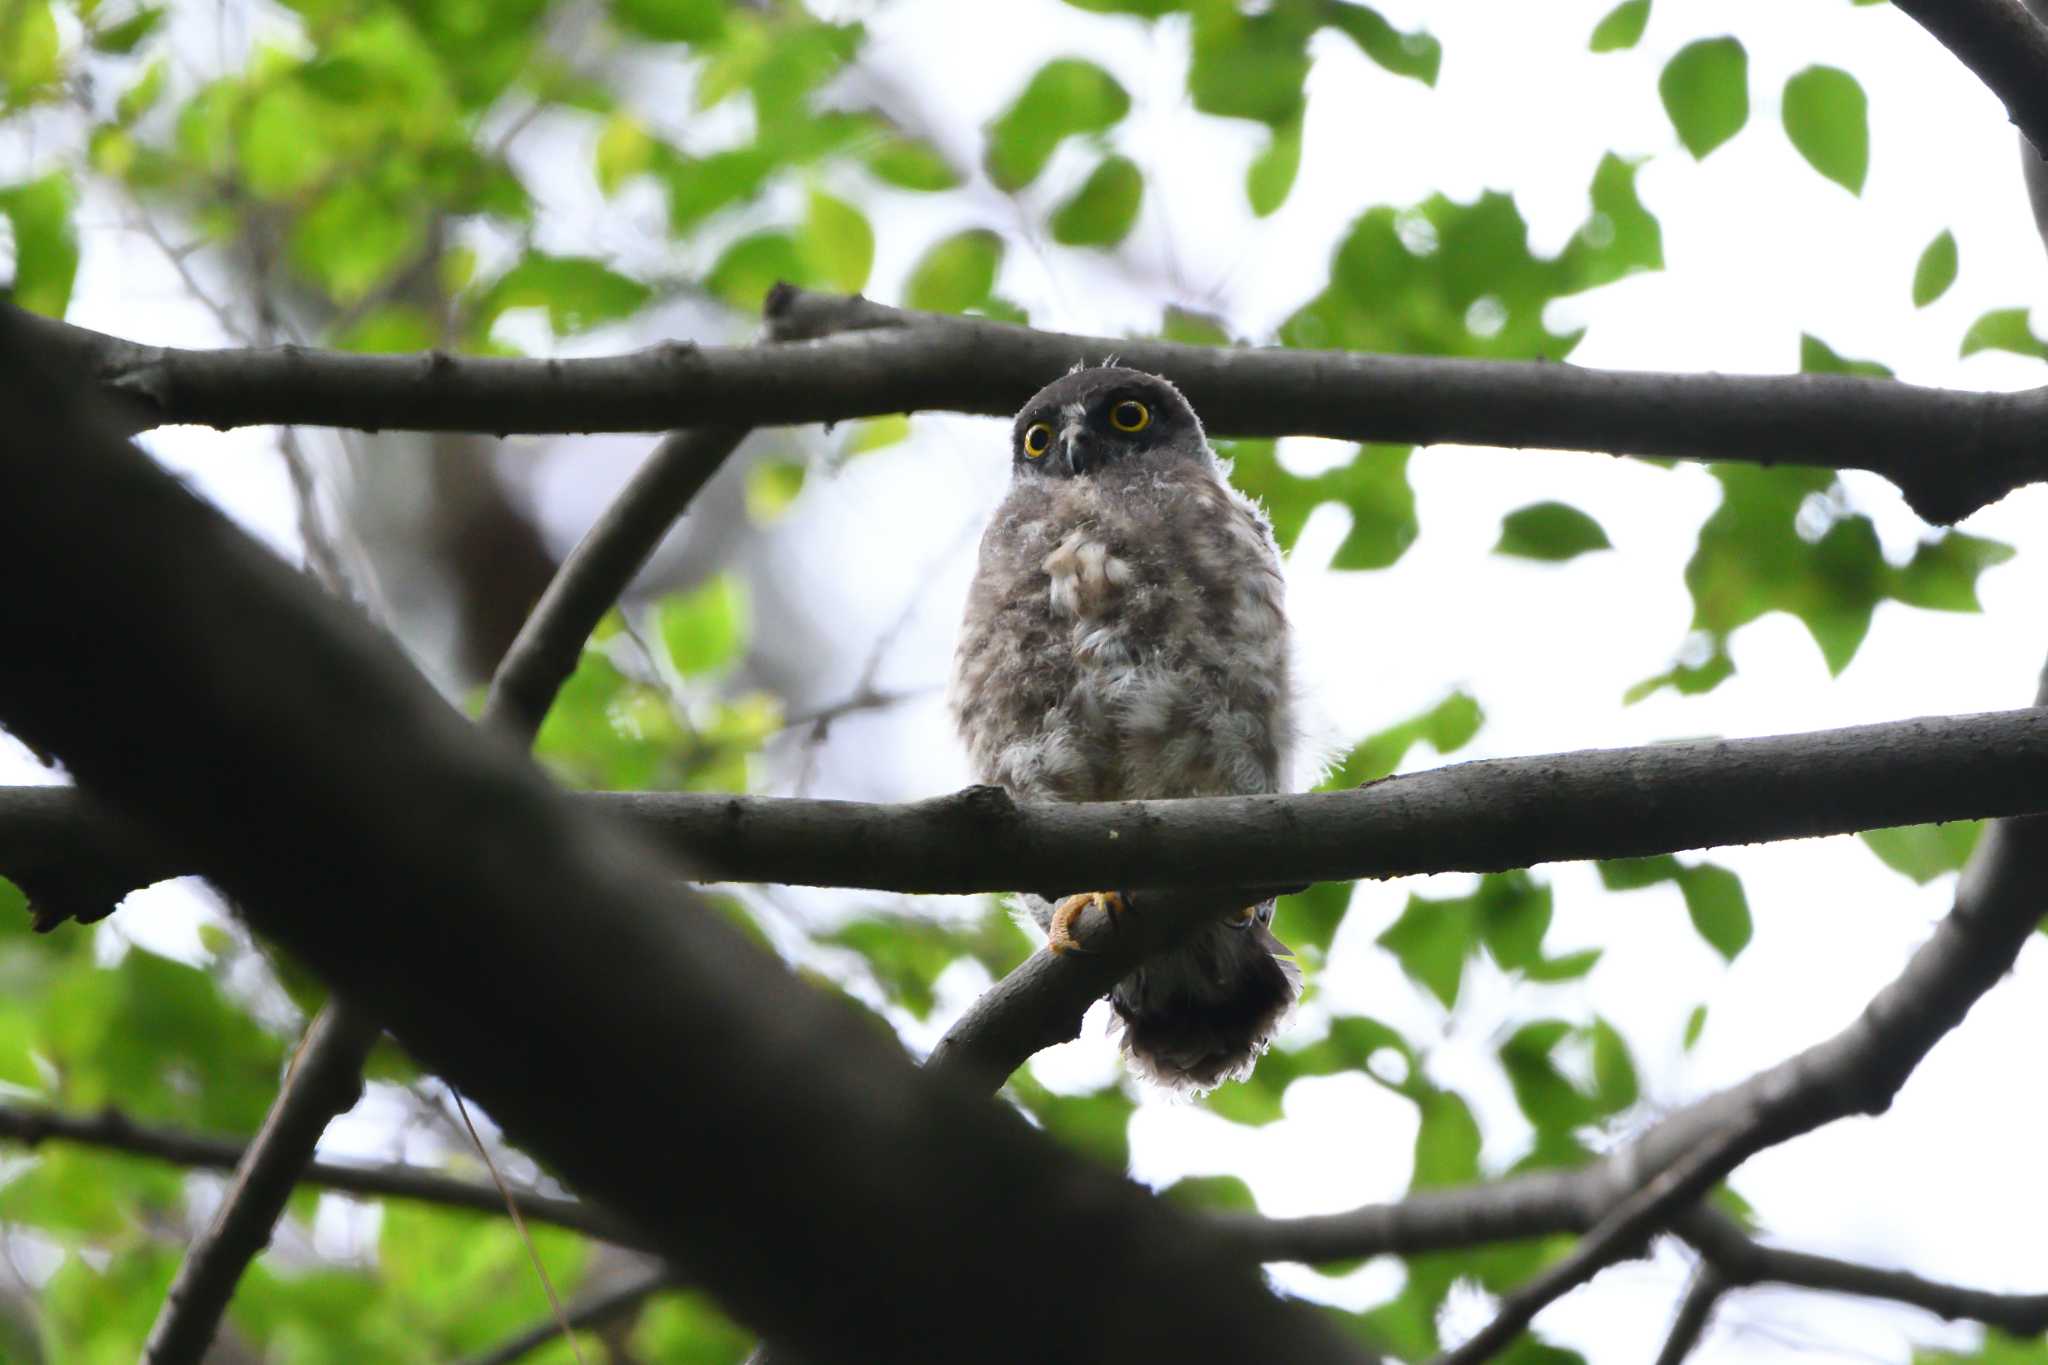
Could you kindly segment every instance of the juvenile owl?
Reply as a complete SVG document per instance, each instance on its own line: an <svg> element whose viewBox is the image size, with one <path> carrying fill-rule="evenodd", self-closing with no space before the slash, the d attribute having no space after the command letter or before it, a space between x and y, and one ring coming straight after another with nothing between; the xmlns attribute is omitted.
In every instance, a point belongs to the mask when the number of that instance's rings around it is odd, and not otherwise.
<svg viewBox="0 0 2048 1365"><path fill-rule="evenodd" d="M1230 486L1191 406L1167 380L1128 368L1106 366L1074 371L1043 389L1017 414L1012 431L1013 484L984 534L956 656L950 705L978 776L1023 800L1104 801L1279 792L1294 740L1282 574L1270 526L1260 509ZM1247 1074L1295 1000L1300 973L1269 927L1275 906L1269 899L1199 930L1182 946L1134 970L1110 993L1126 1054L1140 1073L1177 1090L1204 1090ZM1113 915L1127 912L1126 895L1104 891L1027 903L1056 952L1074 950L1071 924L1092 903Z"/></svg>

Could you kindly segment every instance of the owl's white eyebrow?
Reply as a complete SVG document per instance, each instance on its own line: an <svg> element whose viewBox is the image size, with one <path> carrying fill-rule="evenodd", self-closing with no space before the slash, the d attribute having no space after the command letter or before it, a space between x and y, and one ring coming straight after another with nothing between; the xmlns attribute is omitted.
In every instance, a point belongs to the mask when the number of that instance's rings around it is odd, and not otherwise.
<svg viewBox="0 0 2048 1365"><path fill-rule="evenodd" d="M1086 415L1086 403L1076 401L1065 404L1062 408L1063 414L1070 419L1080 419Z"/></svg>

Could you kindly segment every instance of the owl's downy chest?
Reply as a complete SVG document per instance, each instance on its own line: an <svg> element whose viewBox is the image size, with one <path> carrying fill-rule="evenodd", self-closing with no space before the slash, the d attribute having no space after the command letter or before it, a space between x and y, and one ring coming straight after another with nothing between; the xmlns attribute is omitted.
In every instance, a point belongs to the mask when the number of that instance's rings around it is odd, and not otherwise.
<svg viewBox="0 0 2048 1365"><path fill-rule="evenodd" d="M1281 578L1264 521L1206 469L1074 481L1013 494L990 524L960 646L952 701L981 777L1026 795L1076 799L1107 799L1274 790L1286 745L1286 647Z"/></svg>

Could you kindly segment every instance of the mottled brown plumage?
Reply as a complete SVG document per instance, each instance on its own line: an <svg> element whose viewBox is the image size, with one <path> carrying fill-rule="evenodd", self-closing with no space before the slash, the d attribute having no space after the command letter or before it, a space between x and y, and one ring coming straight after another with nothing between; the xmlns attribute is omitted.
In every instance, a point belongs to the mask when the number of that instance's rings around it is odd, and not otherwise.
<svg viewBox="0 0 2048 1365"><path fill-rule="evenodd" d="M1230 486L1191 408L1169 382L1135 370L1106 367L1077 370L1044 389L1019 413L1012 433L1013 486L986 529L957 652L951 704L977 773L1021 799L1118 800L1278 792L1294 741L1283 582L1269 523L1259 509ZM1123 1026L1124 1048L1140 1072L1176 1088L1203 1089L1247 1073L1294 1001L1299 973L1270 930L1270 900L1233 922L1220 922L1120 981L1110 997ZM1035 896L1026 899L1039 923L1061 938L1050 905Z"/></svg>

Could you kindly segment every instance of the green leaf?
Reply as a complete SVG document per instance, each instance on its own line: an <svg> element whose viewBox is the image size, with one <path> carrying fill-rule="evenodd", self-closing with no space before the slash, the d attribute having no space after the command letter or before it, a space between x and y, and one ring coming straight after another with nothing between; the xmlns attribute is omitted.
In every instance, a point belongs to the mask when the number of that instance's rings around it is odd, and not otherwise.
<svg viewBox="0 0 2048 1365"><path fill-rule="evenodd" d="M248 190L260 198L283 201L327 179L335 165L335 155L328 136L333 126L329 109L300 83L278 83L260 93L247 109L238 128L236 152L240 171Z"/></svg>
<svg viewBox="0 0 2048 1365"><path fill-rule="evenodd" d="M780 282L804 279L808 272L796 238L784 231L765 231L744 236L725 248L705 278L706 286L736 309L749 314L757 314L768 291Z"/></svg>
<svg viewBox="0 0 2048 1365"><path fill-rule="evenodd" d="M1733 873L1717 865L1703 863L1683 868L1677 878L1690 917L1697 932L1726 959L1732 961L1748 943L1752 935L1752 922L1741 880Z"/></svg>
<svg viewBox="0 0 2048 1365"><path fill-rule="evenodd" d="M1258 1209L1249 1187L1240 1177L1225 1175L1184 1177L1159 1191L1161 1197L1186 1207L1212 1213L1255 1213Z"/></svg>
<svg viewBox="0 0 2048 1365"><path fill-rule="evenodd" d="M757 525L768 525L781 518L799 496L807 480L807 467L801 460L769 459L757 462L747 470L745 502L749 518Z"/></svg>
<svg viewBox="0 0 2048 1365"><path fill-rule="evenodd" d="M116 120L123 128L131 125L157 103L164 91L169 63L165 58L160 57L152 61L137 80L119 96L116 106Z"/></svg>
<svg viewBox="0 0 2048 1365"><path fill-rule="evenodd" d="M1681 874L1681 866L1675 858L1666 853L1644 857L1602 860L1597 863L1597 870L1604 887L1611 891L1634 890L1674 880Z"/></svg>
<svg viewBox="0 0 2048 1365"><path fill-rule="evenodd" d="M1466 959L1478 941L1470 900L1435 901L1411 895L1400 918L1377 938L1378 944L1395 955L1405 974L1431 991L1447 1009L1455 1007Z"/></svg>
<svg viewBox="0 0 2048 1365"><path fill-rule="evenodd" d="M1960 871L1976 846L1984 827L1984 821L1965 820L1862 831L1859 836L1888 867L1923 885L1947 873Z"/></svg>
<svg viewBox="0 0 2048 1365"><path fill-rule="evenodd" d="M1440 42L1428 33L1403 33L1396 29L1377 11L1363 5L1337 0L1323 9L1322 16L1324 22L1346 33L1372 61L1391 73L1415 79L1433 87L1440 71L1442 52Z"/></svg>
<svg viewBox="0 0 2048 1365"><path fill-rule="evenodd" d="M1589 46L1592 52L1601 53L1622 50L1634 47L1644 31L1650 13L1650 0L1623 0L1599 21L1592 34Z"/></svg>
<svg viewBox="0 0 2048 1365"><path fill-rule="evenodd" d="M530 251L494 282L479 304L479 318L493 320L512 308L544 307L554 334L565 336L630 316L650 298L651 288L587 257L566 257Z"/></svg>
<svg viewBox="0 0 2048 1365"><path fill-rule="evenodd" d="M2028 309L2022 307L1993 310L1981 315L1968 330L1961 346L1961 355L1965 357L1983 350L2002 350L2039 359L2048 359L2048 342L2044 342L2030 330Z"/></svg>
<svg viewBox="0 0 2048 1365"><path fill-rule="evenodd" d="M1510 513L1504 518L1500 537L1493 550L1497 554L1554 562L1568 560L1585 553L1612 548L1612 543L1597 521L1582 511L1560 502L1546 501L1527 506Z"/></svg>
<svg viewBox="0 0 2048 1365"><path fill-rule="evenodd" d="M1601 1109L1608 1114L1617 1113L1635 1104L1640 1092L1636 1071L1626 1041L1605 1019L1596 1019L1589 1029L1593 1070L1594 1092Z"/></svg>
<svg viewBox="0 0 2048 1365"><path fill-rule="evenodd" d="M1119 82L1099 65L1078 59L1066 58L1050 61L1035 73L1021 95L987 128L986 166L992 180L1007 191L1027 186L1044 168L1061 141L1070 136L1103 132L1123 119L1130 109L1130 98Z"/></svg>
<svg viewBox="0 0 2048 1365"><path fill-rule="evenodd" d="M1302 148L1302 120L1293 119L1272 128L1266 148L1254 158L1247 171L1246 196L1255 216L1265 217L1277 210L1288 196L1297 176Z"/></svg>
<svg viewBox="0 0 2048 1365"><path fill-rule="evenodd" d="M1958 272L1958 246L1951 230L1944 229L1923 251L1916 265L1912 283L1912 299L1916 308L1923 308L1940 298L1953 283Z"/></svg>
<svg viewBox="0 0 2048 1365"><path fill-rule="evenodd" d="M1276 4L1262 14L1244 14L1235 4L1204 4L1195 13L1186 88L1197 110L1210 115L1255 120L1274 127L1299 119L1304 108L1303 86L1310 66L1308 44L1318 25L1318 16L1299 4Z"/></svg>
<svg viewBox="0 0 2048 1365"><path fill-rule="evenodd" d="M1470 1184L1479 1177L1482 1139L1479 1127L1466 1102L1457 1093L1431 1089L1417 1098L1420 1120L1415 1143L1411 1188L1417 1190Z"/></svg>
<svg viewBox="0 0 2048 1365"><path fill-rule="evenodd" d="M1140 209L1144 187L1143 176L1136 164L1125 156L1104 157L1080 188L1055 211L1050 223L1053 238L1066 246L1112 247L1130 232Z"/></svg>
<svg viewBox="0 0 2048 1365"><path fill-rule="evenodd" d="M743 589L731 574L720 574L698 589L666 598L656 608L657 630L677 671L687 678L713 673L738 662L747 637L747 610Z"/></svg>
<svg viewBox="0 0 2048 1365"><path fill-rule="evenodd" d="M1051 1093L1028 1069L1015 1073L1006 1087L1007 1092L1054 1137L1119 1172L1127 1168L1129 1156L1128 1126L1135 1104L1116 1084L1079 1097Z"/></svg>
<svg viewBox="0 0 2048 1365"><path fill-rule="evenodd" d="M960 313L987 303L1003 253L1003 238L988 229L970 229L940 240L928 249L913 268L905 287L904 302L908 308L945 313Z"/></svg>
<svg viewBox="0 0 2048 1365"><path fill-rule="evenodd" d="M1697 1044L1705 1026L1708 1014L1707 1007L1703 1004L1695 1006L1688 1016L1682 1039L1682 1046L1685 1051L1691 1051Z"/></svg>
<svg viewBox="0 0 2048 1365"><path fill-rule="evenodd" d="M1334 768L1318 790L1344 790L1377 781L1393 773L1416 742L1427 742L1441 755L1448 755L1468 743L1484 722L1484 713L1476 699L1461 690L1453 692L1429 710L1360 741Z"/></svg>
<svg viewBox="0 0 2048 1365"><path fill-rule="evenodd" d="M289 237L288 257L299 272L328 290L335 300L349 304L363 298L424 246L425 224L410 206L356 179L340 180L301 217Z"/></svg>
<svg viewBox="0 0 2048 1365"><path fill-rule="evenodd" d="M1741 130L1749 115L1747 51L1735 37L1699 39L1680 50L1665 66L1659 80L1659 95L1684 147L1697 159L1705 157Z"/></svg>
<svg viewBox="0 0 2048 1365"><path fill-rule="evenodd" d="M61 318L68 304L79 261L79 247L73 221L74 196L70 180L62 171L0 191L0 211L11 223L15 244L14 275L7 295L17 306L49 317Z"/></svg>
<svg viewBox="0 0 2048 1365"><path fill-rule="evenodd" d="M1892 378L1894 371L1879 362L1847 358L1837 353L1823 341L1809 334L1801 333L1800 368L1802 373L1833 373L1875 378Z"/></svg>
<svg viewBox="0 0 2048 1365"><path fill-rule="evenodd" d="M1927 609L1968 612L1981 611L1976 582L1984 570L2013 558L2014 548L1999 542L1951 530L1918 546L1911 561L1894 574L1890 594L1903 603Z"/></svg>
<svg viewBox="0 0 2048 1365"><path fill-rule="evenodd" d="M867 218L849 203L814 190L810 196L805 223L797 242L808 267L810 276L844 293L856 293L865 286L873 263L875 239Z"/></svg>
<svg viewBox="0 0 2048 1365"><path fill-rule="evenodd" d="M926 143L901 137L890 137L867 152L866 160L869 170L879 179L898 188L922 192L944 191L961 183L960 176L939 152Z"/></svg>
<svg viewBox="0 0 2048 1365"><path fill-rule="evenodd" d="M612 0L612 17L622 28L641 37L659 42L709 43L720 37L725 29L725 0Z"/></svg>
<svg viewBox="0 0 2048 1365"><path fill-rule="evenodd" d="M606 122L600 133L595 150L595 168L598 185L607 197L615 194L628 180L653 168L655 157L655 141L645 124L629 114L615 113Z"/></svg>
<svg viewBox="0 0 2048 1365"><path fill-rule="evenodd" d="M1833 67L1813 65L1792 76L1786 84L1781 107L1784 125L1792 144L1817 172L1859 195L1867 175L1869 156L1868 101L1859 83L1849 73Z"/></svg>
<svg viewBox="0 0 2048 1365"><path fill-rule="evenodd" d="M0 90L4 90L6 108L16 108L32 102L57 81L61 73L60 40L56 21L47 0L13 0L0 9Z"/></svg>
<svg viewBox="0 0 2048 1365"><path fill-rule="evenodd" d="M98 51L111 54L124 55L130 53L161 24L165 16L165 10L160 6L145 6L127 19L109 27L98 29L91 36L91 46Z"/></svg>

